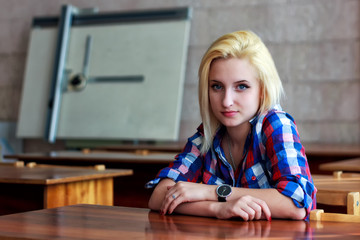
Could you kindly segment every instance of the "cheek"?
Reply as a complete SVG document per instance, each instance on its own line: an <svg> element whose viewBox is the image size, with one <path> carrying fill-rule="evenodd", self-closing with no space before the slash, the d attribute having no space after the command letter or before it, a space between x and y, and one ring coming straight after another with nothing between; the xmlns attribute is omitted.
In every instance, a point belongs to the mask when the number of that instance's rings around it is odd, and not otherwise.
<svg viewBox="0 0 360 240"><path fill-rule="evenodd" d="M209 102L211 106L215 104L216 104L217 100L217 98L216 94L210 93L209 94Z"/></svg>
<svg viewBox="0 0 360 240"><path fill-rule="evenodd" d="M219 100L217 95L213 94L209 94L209 108L213 113L216 112L217 112L217 110L219 107Z"/></svg>
<svg viewBox="0 0 360 240"><path fill-rule="evenodd" d="M245 96L244 94L244 96L240 102L242 102L244 104L248 104L254 106L259 107L261 102L260 95L256 93L252 93L248 92L250 93Z"/></svg>
<svg viewBox="0 0 360 240"><path fill-rule="evenodd" d="M215 110L213 109L216 108L216 100L215 102L213 98L210 98L209 101L209 105L211 110Z"/></svg>
<svg viewBox="0 0 360 240"><path fill-rule="evenodd" d="M261 106L262 100L261 95L257 95L259 96L255 99L254 103L255 101L257 110L259 110L260 106Z"/></svg>

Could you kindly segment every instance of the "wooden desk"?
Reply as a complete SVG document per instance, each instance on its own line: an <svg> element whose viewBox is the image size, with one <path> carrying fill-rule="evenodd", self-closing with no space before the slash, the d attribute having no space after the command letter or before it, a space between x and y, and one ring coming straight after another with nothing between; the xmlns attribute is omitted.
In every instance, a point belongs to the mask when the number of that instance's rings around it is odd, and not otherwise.
<svg viewBox="0 0 360 240"><path fill-rule="evenodd" d="M178 153L182 151L186 143L187 142L180 141L182 142L167 142L161 143L147 144L143 143L137 144L122 144L103 146L99 146L94 149L98 150L114 151L118 152L125 151L148 150L154 152L176 152Z"/></svg>
<svg viewBox="0 0 360 240"><path fill-rule="evenodd" d="M52 151L54 152L42 153L28 153L3 156L8 160L20 160L26 162L35 162L44 164L67 165L83 165L87 166L91 165L102 164L106 165L107 169L115 168L120 169L133 169L133 175L115 179L115 193L114 205L118 206L139 207L148 207L148 200L152 192L152 189L145 189L144 186L146 183L154 178L160 169L165 167L175 159L176 152L166 152L162 153L158 152L152 152L148 154L136 154L134 152L120 152L92 151L88 152L78 151Z"/></svg>
<svg viewBox="0 0 360 240"><path fill-rule="evenodd" d="M162 145L157 145L153 146L149 145L123 145L102 147L88 153L81 151L56 151L40 153L30 153L6 155L3 157L7 159L31 160L55 158L60 161L61 160L74 159L79 161L85 157L92 160L97 161L101 159L110 163L117 162L124 162L163 163L172 161L174 156L181 151L185 144L181 143L172 143L174 144ZM360 157L360 145L352 144L327 144L303 143L308 159L332 161ZM142 150L147 149L152 153L144 156L130 153L131 151L135 152L137 150Z"/></svg>
<svg viewBox="0 0 360 240"><path fill-rule="evenodd" d="M312 174L328 174L332 173L321 169L320 166L323 164L332 162L341 161L347 159L360 157L360 144L330 144L308 143L303 143L307 157L310 168Z"/></svg>
<svg viewBox="0 0 360 240"><path fill-rule="evenodd" d="M109 164L120 163L139 163L164 164L168 164L174 160L175 152L155 152L147 154L136 154L133 152L93 151L88 152L78 151L53 151L49 152L44 152L19 154L9 155L5 155L4 158L9 159L16 159L27 162L30 161L35 161L39 163L56 164L62 164L69 161L74 164L85 164L87 165L104 164L108 167Z"/></svg>
<svg viewBox="0 0 360 240"><path fill-rule="evenodd" d="M358 176L353 178L343 178L337 179L330 175L313 175L314 183L318 191L317 194L317 199L318 207L323 208L327 212L336 212L345 213L347 212L348 198L348 194L352 192L360 192L360 180ZM322 206L323 203L326 206Z"/></svg>
<svg viewBox="0 0 360 240"><path fill-rule="evenodd" d="M206 240L223 239L257 239L261 238L268 239L324 239L328 238L335 239L355 239L360 237L360 223L311 222L279 220L274 219L270 222L266 221L254 221L246 222L239 220L220 220L212 218L197 217L178 215L162 216L147 209L117 207L93 205L75 205L63 207L9 215L0 217L0 239L65 239L69 240L88 239L158 239Z"/></svg>
<svg viewBox="0 0 360 240"><path fill-rule="evenodd" d="M332 158L335 157L339 157L343 159L349 158L360 157L360 144L324 144L308 143L304 143L305 151L307 155L314 157L328 157Z"/></svg>
<svg viewBox="0 0 360 240"><path fill-rule="evenodd" d="M330 180L326 182L324 181L317 181L314 179L315 183L314 181L316 187L318 191L317 194L317 198L320 203L320 199L322 199L322 193L331 192L334 198L338 195L344 195L349 192L360 192L360 182L359 180L355 180L351 181L352 180L334 181L330 181ZM346 203L346 197L343 201ZM321 201L324 203L326 202Z"/></svg>
<svg viewBox="0 0 360 240"><path fill-rule="evenodd" d="M7 214L45 208L50 208L81 203L113 205L113 178L132 174L132 170L121 169L103 170L69 167L36 167L32 168L26 167L3 166L0 166L0 214Z"/></svg>
<svg viewBox="0 0 360 240"><path fill-rule="evenodd" d="M353 159L345 160L328 163L321 164L319 167L321 170L328 171L341 171L356 172L360 172L360 158L355 158Z"/></svg>

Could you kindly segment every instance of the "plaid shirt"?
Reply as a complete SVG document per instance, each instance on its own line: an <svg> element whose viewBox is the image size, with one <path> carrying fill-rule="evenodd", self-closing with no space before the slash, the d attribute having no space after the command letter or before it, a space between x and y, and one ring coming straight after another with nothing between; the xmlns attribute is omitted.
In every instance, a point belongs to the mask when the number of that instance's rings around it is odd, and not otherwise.
<svg viewBox="0 0 360 240"><path fill-rule="evenodd" d="M316 190L310 172L304 148L300 142L300 139L294 119L290 115L282 111L279 106L262 115L258 115L250 121L252 126L244 147L245 155L243 163L238 168L235 173L228 161L226 161L224 152L221 146L221 142L226 131L225 127L221 127L215 135L212 148L205 154L201 154L199 150L203 140L203 128L201 124L196 134L189 138L182 153L178 154L170 165L159 172L157 178L146 184L147 188L154 187L162 178L168 178L172 179L176 182L181 181L195 182L216 185L226 183L235 187L254 188L276 188L279 192L292 199L297 207L306 209L308 215L312 209L316 208Z"/></svg>

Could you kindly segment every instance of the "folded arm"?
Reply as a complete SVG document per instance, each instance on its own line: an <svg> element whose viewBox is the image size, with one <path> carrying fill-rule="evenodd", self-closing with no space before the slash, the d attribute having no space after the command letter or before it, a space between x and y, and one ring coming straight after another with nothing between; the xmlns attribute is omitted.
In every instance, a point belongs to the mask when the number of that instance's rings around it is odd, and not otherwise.
<svg viewBox="0 0 360 240"><path fill-rule="evenodd" d="M163 179L156 187L149 201L149 208L159 211L163 214L175 212L183 214L203 216L214 217L225 219L235 217L240 217L245 220L277 218L300 219L304 218L306 214L305 209L296 207L292 200L280 193L275 189L253 189L233 187L231 195L227 198L227 202L218 202L217 196L215 190L217 186L196 183L184 182L175 183L172 179Z"/></svg>

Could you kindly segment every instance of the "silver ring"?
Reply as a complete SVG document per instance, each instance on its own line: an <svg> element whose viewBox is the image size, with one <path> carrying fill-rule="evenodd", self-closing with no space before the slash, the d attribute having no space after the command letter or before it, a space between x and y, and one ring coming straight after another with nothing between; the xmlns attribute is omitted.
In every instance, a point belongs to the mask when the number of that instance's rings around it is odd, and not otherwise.
<svg viewBox="0 0 360 240"><path fill-rule="evenodd" d="M172 196L173 199L176 199L176 197L174 193Z"/></svg>

